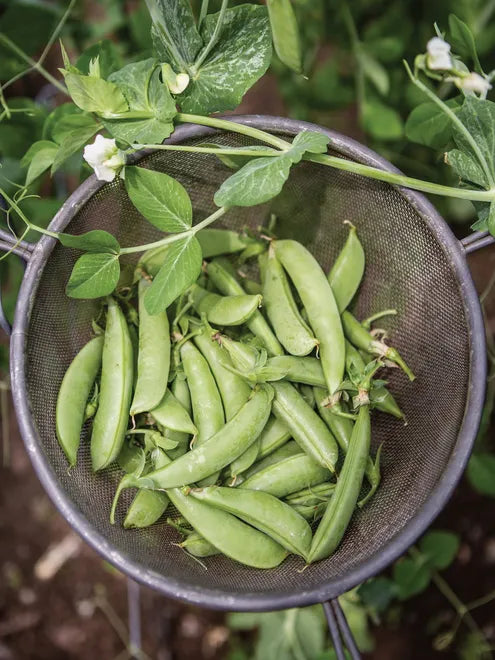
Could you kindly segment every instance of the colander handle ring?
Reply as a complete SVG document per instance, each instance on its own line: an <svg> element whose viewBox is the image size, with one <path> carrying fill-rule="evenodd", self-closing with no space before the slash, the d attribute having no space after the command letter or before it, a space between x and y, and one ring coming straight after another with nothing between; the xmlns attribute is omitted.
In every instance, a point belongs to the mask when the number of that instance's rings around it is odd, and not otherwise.
<svg viewBox="0 0 495 660"><path fill-rule="evenodd" d="M349 627L344 613L337 598L323 603L323 606L337 660L345 660L346 656L342 642L343 638L348 653L352 660L360 660L361 656L351 631Z"/></svg>
<svg viewBox="0 0 495 660"><path fill-rule="evenodd" d="M495 243L495 237L491 235L488 231L479 231L471 234L460 241L461 244L464 249L465 253L468 254L489 246Z"/></svg>
<svg viewBox="0 0 495 660"><path fill-rule="evenodd" d="M34 244L23 241L17 242L15 238L9 233L4 230L0 229L0 251L5 253L10 252L21 258L26 265L36 244ZM1 287L1 283L0 282L0 326L9 337L11 333L11 326L3 310ZM2 198L0 198L0 206L2 206Z"/></svg>

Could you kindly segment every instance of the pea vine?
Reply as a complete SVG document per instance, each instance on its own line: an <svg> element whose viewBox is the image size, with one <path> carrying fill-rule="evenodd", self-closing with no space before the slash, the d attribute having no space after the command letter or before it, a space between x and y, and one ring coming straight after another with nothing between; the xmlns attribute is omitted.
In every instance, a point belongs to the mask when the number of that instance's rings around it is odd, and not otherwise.
<svg viewBox="0 0 495 660"><path fill-rule="evenodd" d="M451 14L447 36L435 26L436 33L427 44L426 52L417 56L412 67L403 62L411 81L425 96L426 102L415 108L406 123L409 137L431 135L436 147L445 150L445 161L460 179L457 187L441 185L364 165L328 154L329 139L320 132L303 131L290 142L255 128L210 115L237 107L247 90L266 72L272 58L272 43L281 61L299 73L302 69L302 55L295 16L289 0L268 0L267 5L245 4L229 8L227 0L223 0L218 13L208 13L208 0L203 0L197 20L187 0L145 0L150 16L154 56L117 68L105 48L73 65L61 43L63 85L42 68L45 51L39 61L25 61L73 100L57 108L47 118L46 138L33 143L21 162L27 168L25 185L10 195L0 187L0 193L8 204L7 213L15 212L26 228L17 239L21 241L31 229L58 239L64 246L82 250L67 284L67 295L76 298L96 298L112 293L120 280L120 256L166 246L163 263L146 295L146 306L150 314L161 312L193 283L201 270L202 254L197 234L233 207L255 206L279 195L293 167L303 160L428 193L470 200L476 205L478 218L473 228L495 232L495 104L487 98L495 72L485 73L478 57L474 37L465 23ZM78 236L47 230L32 223L19 205L29 195L28 187L49 169L52 175L82 148L85 161L93 168L98 179L109 182L120 176L131 202L146 220L167 235L151 244L122 247L110 233L101 228ZM127 164L130 155L143 148L209 154L233 170L213 196L218 210L194 225L192 203L184 186L167 174ZM162 144L181 123L198 124L241 134L256 142L253 146L233 149L210 143L195 146ZM365 66L349 9L346 18L358 65ZM2 93L11 80L0 91L3 118L14 112ZM462 52L474 67L472 72L456 52ZM75 1L71 2L60 24L64 22ZM1 45L19 50L14 44L3 41ZM51 43L61 30L58 26Z"/></svg>

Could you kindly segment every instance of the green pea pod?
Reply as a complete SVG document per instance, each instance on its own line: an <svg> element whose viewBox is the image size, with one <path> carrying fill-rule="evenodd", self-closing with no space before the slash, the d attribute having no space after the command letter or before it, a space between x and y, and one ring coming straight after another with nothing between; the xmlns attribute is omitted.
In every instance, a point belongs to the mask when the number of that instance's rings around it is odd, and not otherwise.
<svg viewBox="0 0 495 660"><path fill-rule="evenodd" d="M308 564L323 559L331 555L338 547L346 531L357 503L367 463L370 446L371 429L369 407L365 405L360 407L357 420L354 427L347 454L333 495L315 533L308 557Z"/></svg>
<svg viewBox="0 0 495 660"><path fill-rule="evenodd" d="M170 501L167 495L163 492L140 489L134 498L127 512L123 525L125 529L147 527L157 522L166 510Z"/></svg>
<svg viewBox="0 0 495 660"><path fill-rule="evenodd" d="M310 385L300 384L299 387L299 391L302 397L309 406L313 409L316 407L316 403L314 394L313 389Z"/></svg>
<svg viewBox="0 0 495 660"><path fill-rule="evenodd" d="M260 306L262 301L262 296L258 295L253 296L245 294L240 295L224 296L209 292L196 284L191 287L190 292L191 301L194 307L199 314L205 314L209 322L221 326L231 326L240 325L246 322Z"/></svg>
<svg viewBox="0 0 495 660"><path fill-rule="evenodd" d="M157 423L164 428L189 434L196 435L198 431L191 419L187 410L182 406L169 389L167 389L163 398L159 405L150 411L150 414Z"/></svg>
<svg viewBox="0 0 495 660"><path fill-rule="evenodd" d="M292 505L299 504L302 504L310 506L315 506L323 501L327 501L333 495L336 484L331 482L323 482L325 483L318 484L310 488L303 489L288 496L286 502Z"/></svg>
<svg viewBox="0 0 495 660"><path fill-rule="evenodd" d="M99 406L94 421L91 442L92 467L94 471L100 470L106 467L116 459L122 446L127 426L132 392L133 372L133 365L132 346L126 321L117 303L111 297L108 302L107 319L102 356L102 369Z"/></svg>
<svg viewBox="0 0 495 660"><path fill-rule="evenodd" d="M286 458L299 454L302 455L301 449L297 443L291 440L281 446L265 457L255 463L249 468L244 475L245 479L246 479L270 466L275 464Z"/></svg>
<svg viewBox="0 0 495 660"><path fill-rule="evenodd" d="M277 462L254 474L244 481L239 487L243 489L260 490L271 494L277 497L282 498L292 493L328 480L331 476L330 472L305 454L300 453Z"/></svg>
<svg viewBox="0 0 495 660"><path fill-rule="evenodd" d="M284 445L290 439L290 432L285 423L271 415L268 421L260 436L260 445L257 459L259 460L266 457L276 450Z"/></svg>
<svg viewBox="0 0 495 660"><path fill-rule="evenodd" d="M306 520L311 523L321 519L327 507L327 502L321 502L315 505L290 504L294 509L300 515Z"/></svg>
<svg viewBox="0 0 495 660"><path fill-rule="evenodd" d="M279 381L272 384L275 394L273 405L273 414L285 423L290 431L293 438L298 443L302 450L323 466L334 472L338 456L338 446L332 434L325 423L319 416L304 400L297 390L289 382Z"/></svg>
<svg viewBox="0 0 495 660"><path fill-rule="evenodd" d="M248 294L253 295L257 295L262 294L262 285L257 282L248 278L243 280L242 285L244 289Z"/></svg>
<svg viewBox="0 0 495 660"><path fill-rule="evenodd" d="M349 311L344 311L341 317L345 334L348 340L357 348L386 359L396 363L404 371L411 381L415 380L415 375L402 358L397 350L375 339L372 334L362 326L356 318Z"/></svg>
<svg viewBox="0 0 495 660"><path fill-rule="evenodd" d="M80 442L80 437L86 410L86 404L101 365L104 340L104 336L98 336L88 342L79 352L72 361L63 378L58 395L56 410L56 431L58 440L71 466L76 464L78 450Z"/></svg>
<svg viewBox="0 0 495 660"><path fill-rule="evenodd" d="M196 235L201 247L203 258L205 259L227 254L241 252L250 245L258 243L255 239L231 230L207 228L199 231Z"/></svg>
<svg viewBox="0 0 495 660"><path fill-rule="evenodd" d="M258 438L245 452L231 463L230 468L230 473L234 478L248 470L256 460L259 452L260 442L260 438Z"/></svg>
<svg viewBox="0 0 495 660"><path fill-rule="evenodd" d="M142 447L135 443L133 438L123 442L121 449L117 457L117 463L122 470L128 474L137 472L140 474L144 469L146 458L146 454Z"/></svg>
<svg viewBox="0 0 495 660"><path fill-rule="evenodd" d="M135 415L141 412L147 412L153 410L163 399L166 390L170 365L170 335L169 324L166 312L153 315L147 313L144 303L144 297L150 285L146 280L142 279L139 283L138 291L139 299L139 337L138 374L130 414Z"/></svg>
<svg viewBox="0 0 495 660"><path fill-rule="evenodd" d="M221 344L227 351L235 368L241 371L249 372L256 367L257 360L260 352L253 346L234 340L226 335L221 335Z"/></svg>
<svg viewBox="0 0 495 660"><path fill-rule="evenodd" d="M231 273L229 273L224 264L219 259L215 259L209 263L207 269L208 275L218 290L225 295L242 295L245 293L242 287ZM266 321L260 312L256 310L247 322L248 328L262 341L270 355L283 355L283 349L279 342Z"/></svg>
<svg viewBox="0 0 495 660"><path fill-rule="evenodd" d="M267 5L274 47L277 54L280 59L284 64L298 73L302 72L302 48L296 16L290 0L267 0Z"/></svg>
<svg viewBox="0 0 495 660"><path fill-rule="evenodd" d="M345 346L341 320L336 302L330 285L324 273L315 258L303 245L293 240L280 240L272 243L278 258L287 272L295 287L307 312L310 325L319 343L319 352L323 371L328 389L331 395L337 391L344 377L345 357Z"/></svg>
<svg viewBox="0 0 495 660"><path fill-rule="evenodd" d="M297 356L303 356L312 352L318 343L307 324L302 319L295 302L286 276L281 265L273 252L270 248L265 266L263 282L263 297L269 319L278 339L288 353Z"/></svg>
<svg viewBox="0 0 495 660"><path fill-rule="evenodd" d="M238 457L257 439L266 423L269 415L273 396L273 392L269 386L262 386L253 391L252 396L233 418L222 427L219 431L200 446L196 445L193 449L171 463L164 468L150 473L146 477L156 488L167 489L195 483L218 472Z"/></svg>
<svg viewBox="0 0 495 660"><path fill-rule="evenodd" d="M365 256L363 248L357 235L356 227L349 222L350 226L350 230L345 244L338 256L328 275L328 280L333 291L338 308L340 312L346 309L357 291L361 282L364 273L365 263Z"/></svg>
<svg viewBox="0 0 495 660"><path fill-rule="evenodd" d="M171 385L171 392L188 413L191 417L192 409L190 392L185 378L183 377L176 376ZM168 456L173 460L186 453L189 447L190 438L189 434L181 432L165 429L164 433L167 438L177 442L177 446L174 450L168 451Z"/></svg>
<svg viewBox="0 0 495 660"><path fill-rule="evenodd" d="M290 552L305 557L310 548L312 536L311 529L305 520L288 505L270 494L259 491L238 489L215 486L202 489L192 489L189 494L197 499L234 515L270 537Z"/></svg>
<svg viewBox="0 0 495 660"><path fill-rule="evenodd" d="M194 531L188 535L185 540L180 543L179 546L194 556L202 558L217 555L219 554L219 550L205 539L197 532Z"/></svg>
<svg viewBox="0 0 495 660"><path fill-rule="evenodd" d="M284 378L292 382L322 387L327 387L320 360L314 357L299 357L287 356L277 356L269 358L266 363L267 369L278 369L286 374Z"/></svg>
<svg viewBox="0 0 495 660"><path fill-rule="evenodd" d="M138 364L139 344L139 340L138 331L136 327L133 323L128 323L129 334L132 346L133 356L133 389L135 389L137 381L138 373Z"/></svg>

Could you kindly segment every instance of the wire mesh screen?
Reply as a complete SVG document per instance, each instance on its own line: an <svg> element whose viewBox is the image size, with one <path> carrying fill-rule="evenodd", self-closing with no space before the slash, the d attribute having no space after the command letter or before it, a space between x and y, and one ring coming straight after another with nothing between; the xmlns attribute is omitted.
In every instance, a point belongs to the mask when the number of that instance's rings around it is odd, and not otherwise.
<svg viewBox="0 0 495 660"><path fill-rule="evenodd" d="M55 409L57 393L65 370L81 346L90 338L91 322L100 305L95 301L73 301L63 291L78 253L57 246L47 261L33 308L28 337L28 393L41 444L60 484L93 526L113 545L116 553L181 584L224 591L228 595L260 593L295 594L339 578L385 548L386 544L418 511L441 476L454 447L465 408L469 370L469 339L459 284L438 239L406 199L388 185L315 164L302 163L295 168L281 195L270 203L256 208L233 208L218 225L231 228L257 227L267 221L271 212L278 214L277 235L301 240L328 270L348 234L343 220L350 220L356 225L367 256L366 274L355 311L359 318L390 306L398 309L398 315L381 322L418 377L412 385L399 370L388 370L390 386L406 415L408 425L376 412L372 420L374 450L383 442L382 466L383 480L380 489L364 510L356 514L340 548L332 557L300 571L304 561L293 556L278 568L268 571L250 569L223 557L205 559L206 570L172 543L179 541L176 532L162 522L144 530L124 530L120 524L133 492L121 500L117 525L109 525L110 507L119 473L111 469L95 475L90 471L89 430L84 431L77 467L69 471L55 435ZM103 186L71 221L66 230L77 234L101 227L115 234L123 245L144 243L160 238L159 232L143 219L128 200L121 180ZM183 183L192 199L196 222L214 210L213 193L231 172L213 156L160 151L143 159L140 165L166 172ZM225 133L214 140L231 146L249 144L249 140ZM235 608L235 602L226 600L226 607Z"/></svg>

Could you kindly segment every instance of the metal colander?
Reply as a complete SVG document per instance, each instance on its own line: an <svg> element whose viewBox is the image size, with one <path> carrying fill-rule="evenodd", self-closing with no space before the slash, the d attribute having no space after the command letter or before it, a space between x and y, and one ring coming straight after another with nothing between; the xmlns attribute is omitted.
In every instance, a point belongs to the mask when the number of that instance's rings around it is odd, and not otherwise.
<svg viewBox="0 0 495 660"><path fill-rule="evenodd" d="M121 523L131 492L120 503L117 525L109 524L109 511L119 473L111 468L95 475L90 470L89 431L85 430L77 467L69 471L55 434L55 403L62 376L78 350L90 339L91 321L100 303L93 301L72 301L63 290L78 254L44 236L32 251L19 299L11 341L11 363L14 400L22 435L41 481L67 521L110 562L130 576L170 596L209 607L230 610L266 610L308 605L335 597L384 568L423 532L448 499L465 466L478 424L483 401L485 374L484 332L477 296L466 264L464 250L431 205L419 194L324 166L303 162L295 167L281 195L268 204L252 208L234 208L216 225L230 228L259 227L273 211L278 217L277 234L302 241L328 270L348 235L343 220L353 221L366 251L366 272L356 311L358 318L394 306L399 313L380 322L418 377L413 384L398 370L389 370L390 386L407 418L407 426L381 413L373 414L373 449L383 442L382 485L365 509L356 513L339 549L332 557L304 569L302 559L291 557L278 568L266 571L249 568L220 556L206 559L207 571L173 544L179 538L174 530L160 522L145 530L123 530ZM121 181L103 184L92 177L74 193L54 219L51 228L78 234L101 227L115 234L123 246L151 242L161 234L142 218L128 199ZM161 151L136 155L136 163L177 177L191 195L196 222L214 211L213 194L231 172L213 156ZM388 170L393 167L363 146L338 134L303 122L253 116L234 119L289 139L305 128L326 132L331 140L331 153ZM213 130L191 125L178 127L170 142L192 144L212 139ZM251 142L235 133L217 133L214 142L237 147Z"/></svg>

